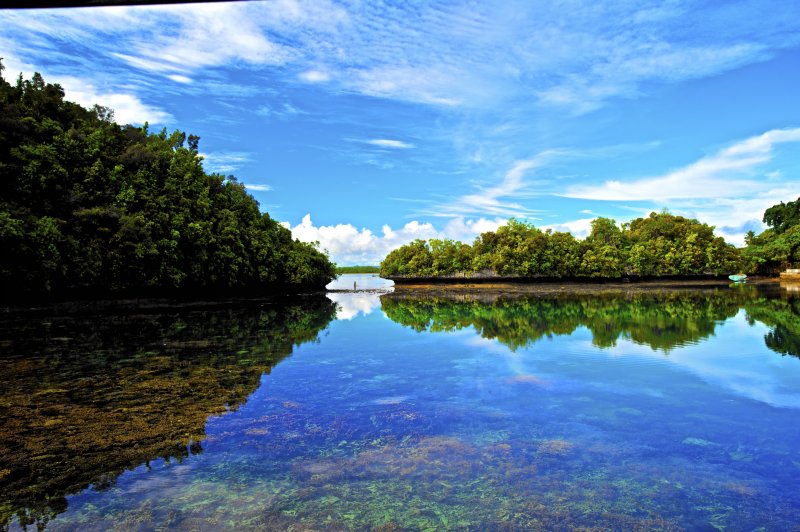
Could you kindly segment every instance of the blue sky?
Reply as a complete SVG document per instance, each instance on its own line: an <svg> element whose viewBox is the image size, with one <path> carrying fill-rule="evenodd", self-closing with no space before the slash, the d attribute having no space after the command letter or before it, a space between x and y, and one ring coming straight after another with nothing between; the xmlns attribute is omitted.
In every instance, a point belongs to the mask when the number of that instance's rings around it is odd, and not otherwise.
<svg viewBox="0 0 800 532"><path fill-rule="evenodd" d="M38 71L49 81L62 83L69 98L87 105L98 103L114 108L118 122L142 123L198 134L207 170L236 175L274 218L286 223L300 239L319 242L339 264L377 263L389 250L414 238L447 237L470 241L480 232L496 228L511 216L585 237L592 218L608 215L621 223L662 208L712 224L729 242L740 244L747 229L760 230L764 208L800 197L800 3L784 1L703 1L421 2L281 0L169 6L0 11L0 52L9 78Z"/></svg>

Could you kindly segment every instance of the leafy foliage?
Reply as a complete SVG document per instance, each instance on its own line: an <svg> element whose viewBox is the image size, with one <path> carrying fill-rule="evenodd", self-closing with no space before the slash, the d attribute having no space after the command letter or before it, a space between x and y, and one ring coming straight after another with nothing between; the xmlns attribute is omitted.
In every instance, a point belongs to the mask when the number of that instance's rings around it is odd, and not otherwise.
<svg viewBox="0 0 800 532"><path fill-rule="evenodd" d="M748 273L773 274L790 267L795 267L800 264L800 197L796 200L785 204L782 202L767 209L762 220L770 227L757 236L751 231L746 238L747 248L743 251Z"/></svg>
<svg viewBox="0 0 800 532"><path fill-rule="evenodd" d="M481 234L471 246L451 241L432 240L428 242L419 240L390 252L381 264L381 273L385 276L467 276L471 275L562 278L581 277L618 278L627 275L653 276L731 273L739 269L739 251L712 233L714 228L700 222L663 212L637 219L620 227L613 219L598 218L593 221L590 235L580 242L571 233L543 231L529 224L513 219L496 231Z"/></svg>
<svg viewBox="0 0 800 532"><path fill-rule="evenodd" d="M97 106L90 110L65 100L61 86L46 83L38 73L30 80L19 78L14 86L0 78L0 216L0 280L5 295L87 293L133 293L262 291L274 287L322 287L335 276L333 263L313 246L293 240L290 231L258 209L258 203L233 176L205 173L198 151L198 137L178 131L149 133L147 124L141 128L115 124L112 110Z"/></svg>
<svg viewBox="0 0 800 532"><path fill-rule="evenodd" d="M380 272L380 268L377 266L364 265L366 266L336 266L336 274L369 274L374 273L376 274Z"/></svg>

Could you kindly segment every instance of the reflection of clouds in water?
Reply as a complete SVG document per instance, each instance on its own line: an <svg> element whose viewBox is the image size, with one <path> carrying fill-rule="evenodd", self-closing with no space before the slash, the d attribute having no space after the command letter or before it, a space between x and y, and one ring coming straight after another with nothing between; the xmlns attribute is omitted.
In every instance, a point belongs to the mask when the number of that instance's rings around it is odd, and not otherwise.
<svg viewBox="0 0 800 532"><path fill-rule="evenodd" d="M327 297L338 304L337 319L344 320L350 320L359 315L368 315L381 306L379 294L371 293L359 293L328 293Z"/></svg>
<svg viewBox="0 0 800 532"><path fill-rule="evenodd" d="M800 359L775 353L764 346L764 335L771 329L760 323L750 326L743 310L735 317L717 325L716 333L709 338L665 351L632 341L624 336L617 338L615 346L601 348L591 343L591 332L581 327L569 336L561 338L555 350L536 342L515 352L499 342L476 335L472 329L465 330L474 335L465 339L464 343L485 353L500 354L509 375L532 375L556 377L540 370L542 363L559 360L561 377L569 379L574 371L579 372L593 366L595 384L605 383L604 375L613 369L613 374L620 375L636 367L653 366L653 371L658 372L657 366L670 365L689 372L708 383L748 399L783 408L800 408L800 394L797 390L797 384L800 380ZM648 381L626 391L630 393L660 396L664 391L651 388L653 383ZM576 380L586 383L586 375Z"/></svg>
<svg viewBox="0 0 800 532"><path fill-rule="evenodd" d="M710 383L718 385L738 395L778 407L800 408L800 395L795 384L800 381L800 359L788 356L782 356L766 349L763 344L763 337L770 329L760 324L750 327L742 310L737 316L718 326L713 344L706 342L672 350L666 356L661 352L657 352L646 346L638 345L626 339L619 339L617 346L602 351L615 356L637 356L654 357L687 370ZM718 329L728 329L723 333Z"/></svg>
<svg viewBox="0 0 800 532"><path fill-rule="evenodd" d="M394 282L380 277L375 274L342 274L325 287L329 290L353 290L355 284L357 289L362 290L382 290L391 291L394 286Z"/></svg>

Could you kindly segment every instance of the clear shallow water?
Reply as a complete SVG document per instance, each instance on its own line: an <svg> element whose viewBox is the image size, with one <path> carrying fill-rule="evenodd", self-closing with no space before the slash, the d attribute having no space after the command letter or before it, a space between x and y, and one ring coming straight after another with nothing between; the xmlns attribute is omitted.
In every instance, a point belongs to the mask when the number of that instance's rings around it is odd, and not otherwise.
<svg viewBox="0 0 800 532"><path fill-rule="evenodd" d="M50 529L256 528L339 529L492 529L596 527L600 529L791 530L800 520L800 357L800 300L785 290L736 289L559 297L429 297L402 294L331 294L338 304L326 298L228 308L115 315L9 316L0 324L4 389L0 406L0 516L12 530L34 520Z"/></svg>

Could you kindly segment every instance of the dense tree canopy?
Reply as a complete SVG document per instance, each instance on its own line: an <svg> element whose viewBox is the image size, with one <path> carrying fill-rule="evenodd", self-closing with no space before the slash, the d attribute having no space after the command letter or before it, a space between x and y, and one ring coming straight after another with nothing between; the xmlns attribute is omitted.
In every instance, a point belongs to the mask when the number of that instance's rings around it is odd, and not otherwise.
<svg viewBox="0 0 800 532"><path fill-rule="evenodd" d="M427 242L418 240L389 253L380 266L384 276L437 276L482 274L506 276L559 278L582 277L617 278L628 275L651 276L713 274L732 273L739 269L739 251L721 238L713 236L713 227L694 220L665 213L652 213L646 218L639 218L621 226L609 218L594 219L589 237L579 241L571 233L543 231L529 224L513 219L496 231L483 233L470 245L451 241L433 240Z"/></svg>
<svg viewBox="0 0 800 532"><path fill-rule="evenodd" d="M764 214L763 222L770 227L757 236L751 231L746 238L747 248L743 251L748 271L753 273L772 274L787 268L800 266L800 197L797 200L786 204L782 202L767 209Z"/></svg>
<svg viewBox="0 0 800 532"><path fill-rule="evenodd" d="M89 109L65 100L61 86L46 83L38 73L29 80L20 79L13 85L0 78L0 245L0 280L5 295L33 295L192 292L227 294L236 291L263 291L275 287L322 287L336 275L327 257L311 245L294 240L289 230L259 210L258 203L233 176L205 173L198 151L198 137L178 131L152 133L145 127L120 126L113 121L113 111L99 106Z"/></svg>

